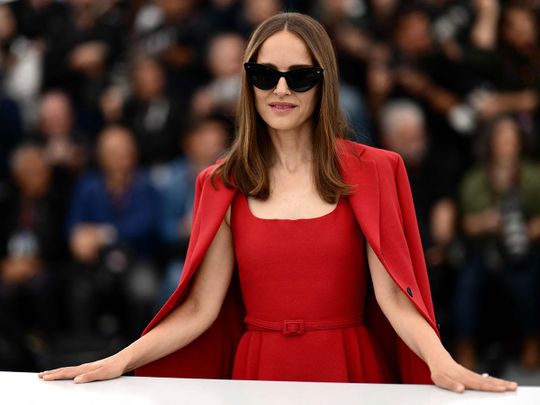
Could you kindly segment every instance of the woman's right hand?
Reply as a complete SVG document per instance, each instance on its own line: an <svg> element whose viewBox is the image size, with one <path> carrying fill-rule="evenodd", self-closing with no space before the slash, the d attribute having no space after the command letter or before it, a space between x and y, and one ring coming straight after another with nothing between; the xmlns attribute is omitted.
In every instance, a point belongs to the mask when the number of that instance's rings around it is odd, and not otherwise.
<svg viewBox="0 0 540 405"><path fill-rule="evenodd" d="M85 363L77 366L58 368L58 369L43 371L38 374L38 378L45 380L73 379L75 383L84 383L93 381L113 379L121 376L126 370L128 363L120 353L117 354L107 358L89 363Z"/></svg>

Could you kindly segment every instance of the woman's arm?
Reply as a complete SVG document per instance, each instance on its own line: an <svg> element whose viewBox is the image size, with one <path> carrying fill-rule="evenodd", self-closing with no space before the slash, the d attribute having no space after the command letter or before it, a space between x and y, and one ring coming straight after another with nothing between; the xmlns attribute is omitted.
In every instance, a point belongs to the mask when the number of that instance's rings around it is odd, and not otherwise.
<svg viewBox="0 0 540 405"><path fill-rule="evenodd" d="M370 246L367 242L368 261L374 288L376 299L383 312L396 332L412 351L418 355L428 366L431 372L431 378L437 386L457 392L463 392L466 388L489 391L498 391L515 390L518 384L491 377L484 377L463 367L454 361L450 355L445 349L435 332L413 304L394 282Z"/></svg>
<svg viewBox="0 0 540 405"><path fill-rule="evenodd" d="M218 316L232 276L234 265L234 257L231 231L226 218L222 223L203 260L192 282L193 284L185 301L177 307L153 329L124 349L110 357L94 362L72 367L66 367L39 373L39 377L45 380L66 379L73 379L78 383L115 378L127 372L165 356L189 344L209 328Z"/></svg>

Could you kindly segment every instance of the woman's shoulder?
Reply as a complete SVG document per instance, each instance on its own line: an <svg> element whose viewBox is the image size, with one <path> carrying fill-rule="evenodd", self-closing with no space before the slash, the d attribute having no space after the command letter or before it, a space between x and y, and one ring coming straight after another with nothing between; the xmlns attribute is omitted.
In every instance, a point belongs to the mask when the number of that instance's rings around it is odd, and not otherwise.
<svg viewBox="0 0 540 405"><path fill-rule="evenodd" d="M386 166L388 165L394 168L402 158L399 154L393 151L368 145L362 144L346 139L337 139L338 154L340 158L351 159L361 159L370 160L376 162L378 166Z"/></svg>
<svg viewBox="0 0 540 405"><path fill-rule="evenodd" d="M197 179L202 179L202 180L206 179L214 172L218 165L218 162L215 163L210 165L205 168L197 175Z"/></svg>
<svg viewBox="0 0 540 405"><path fill-rule="evenodd" d="M215 188L219 190L221 186L225 187L222 177L216 173L216 175L212 176L216 170L220 165L224 159L218 159L215 163L208 166L201 171L197 176L196 181L197 185L202 186L207 183L211 183L216 186ZM232 182L232 177L231 180Z"/></svg>

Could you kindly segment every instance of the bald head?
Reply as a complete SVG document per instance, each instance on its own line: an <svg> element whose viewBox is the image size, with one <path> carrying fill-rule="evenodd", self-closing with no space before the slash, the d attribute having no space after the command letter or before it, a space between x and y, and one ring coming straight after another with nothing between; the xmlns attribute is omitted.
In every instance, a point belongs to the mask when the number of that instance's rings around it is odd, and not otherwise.
<svg viewBox="0 0 540 405"><path fill-rule="evenodd" d="M100 166L105 173L128 173L134 170L137 160L137 154L136 145L131 132L126 128L119 126L112 126L103 130L99 137L97 145L97 155Z"/></svg>
<svg viewBox="0 0 540 405"><path fill-rule="evenodd" d="M41 132L47 137L69 136L72 129L73 120L71 102L65 93L58 91L52 91L45 94L41 99L39 110L39 123Z"/></svg>

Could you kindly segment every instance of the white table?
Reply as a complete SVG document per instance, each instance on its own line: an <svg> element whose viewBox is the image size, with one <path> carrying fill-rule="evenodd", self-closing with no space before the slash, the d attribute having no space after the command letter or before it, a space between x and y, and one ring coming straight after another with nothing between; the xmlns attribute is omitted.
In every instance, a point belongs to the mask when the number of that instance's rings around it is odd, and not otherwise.
<svg viewBox="0 0 540 405"><path fill-rule="evenodd" d="M217 404L252 405L266 404L279 405L353 404L357 405L376 404L422 405L473 404L505 405L518 404L540 404L540 387L519 387L517 392L497 394L468 391L462 394L453 393L432 386L337 383L314 383L294 382L248 381L123 377L115 380L82 384L75 384L71 381L42 381L33 373L0 372L0 404L13 405L23 404L86 405L115 405L122 404L137 405L190 404L213 405Z"/></svg>

